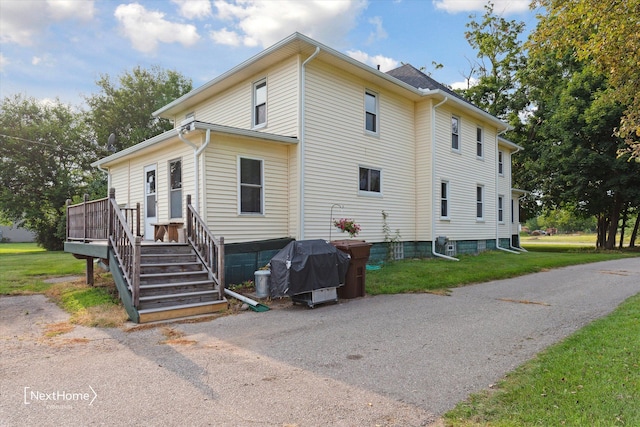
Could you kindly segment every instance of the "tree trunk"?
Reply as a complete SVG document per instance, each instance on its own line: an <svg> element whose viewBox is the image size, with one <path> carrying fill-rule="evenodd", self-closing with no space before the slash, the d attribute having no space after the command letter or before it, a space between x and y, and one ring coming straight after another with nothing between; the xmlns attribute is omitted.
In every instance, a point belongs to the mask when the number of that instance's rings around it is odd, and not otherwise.
<svg viewBox="0 0 640 427"><path fill-rule="evenodd" d="M628 215L628 205L626 205L623 210L622 215L621 235L620 236L619 249L622 249L624 240L625 229L627 225Z"/></svg>
<svg viewBox="0 0 640 427"><path fill-rule="evenodd" d="M616 238L616 234L617 232L622 204L621 198L619 193L614 194L614 200L611 209L611 213L609 225L607 241L606 242L605 249L609 250L613 250L615 248Z"/></svg>
<svg viewBox="0 0 640 427"><path fill-rule="evenodd" d="M640 212L638 212L635 223L633 231L631 235L629 246L630 247L635 247L635 243L640 225Z"/></svg>
<svg viewBox="0 0 640 427"><path fill-rule="evenodd" d="M597 219L597 239L596 246L599 250L605 247L606 239L606 232L608 223L605 214L598 214Z"/></svg>

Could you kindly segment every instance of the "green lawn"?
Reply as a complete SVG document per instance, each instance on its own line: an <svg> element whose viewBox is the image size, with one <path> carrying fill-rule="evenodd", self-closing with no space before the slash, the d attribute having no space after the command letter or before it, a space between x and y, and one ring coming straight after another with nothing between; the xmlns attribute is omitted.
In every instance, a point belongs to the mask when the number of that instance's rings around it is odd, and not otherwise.
<svg viewBox="0 0 640 427"><path fill-rule="evenodd" d="M640 294L630 298L609 316L595 321L560 343L549 348L508 375L495 389L473 395L444 416L445 426L640 426Z"/></svg>
<svg viewBox="0 0 640 427"><path fill-rule="evenodd" d="M597 252L593 250L576 250L573 246L552 245L548 246L537 246L535 251L517 254L513 254L501 251L487 251L477 255L461 255L458 262L438 258L421 260L404 260L386 264L379 270L367 271L366 280L366 290L369 295L438 291L468 284L508 278L541 271L547 269L634 256L640 256L640 253L612 251L606 252Z"/></svg>
<svg viewBox="0 0 640 427"><path fill-rule="evenodd" d="M60 251L48 252L32 243L0 243L0 294L33 293L42 293L52 285L43 282L45 278L73 275L84 275L86 261L74 258L71 254Z"/></svg>

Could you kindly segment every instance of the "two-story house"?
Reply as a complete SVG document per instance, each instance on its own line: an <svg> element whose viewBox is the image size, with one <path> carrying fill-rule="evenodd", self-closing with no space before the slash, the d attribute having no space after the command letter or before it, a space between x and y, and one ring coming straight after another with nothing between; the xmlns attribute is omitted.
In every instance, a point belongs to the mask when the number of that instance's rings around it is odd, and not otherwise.
<svg viewBox="0 0 640 427"><path fill-rule="evenodd" d="M475 106L408 64L385 74L297 32L218 77L156 111L153 115L174 121L176 128L93 163L107 172L119 205L142 204L145 239L153 237L153 223L172 221L179 222L184 218L187 193L211 231L225 238L227 282L232 283L251 277L255 268L266 263L274 253L292 239L341 239L347 237L332 225L333 218L352 218L363 228L358 238L373 243L372 262L383 260L386 254L383 210L388 228L401 236L403 256L449 256L499 247L509 249L517 235L518 192L511 188L511 155L521 148L499 136L509 125Z"/></svg>

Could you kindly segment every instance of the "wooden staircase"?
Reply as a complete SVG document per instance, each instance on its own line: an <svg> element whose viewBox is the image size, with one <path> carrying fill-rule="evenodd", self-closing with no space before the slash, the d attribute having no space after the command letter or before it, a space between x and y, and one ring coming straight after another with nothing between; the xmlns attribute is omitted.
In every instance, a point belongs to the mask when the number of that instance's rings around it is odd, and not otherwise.
<svg viewBox="0 0 640 427"><path fill-rule="evenodd" d="M188 244L168 243L157 243L150 245L142 245L140 256L140 287L139 304L137 308L139 316L139 323L178 318L211 313L227 309L227 300L219 300L219 290L192 247Z"/></svg>

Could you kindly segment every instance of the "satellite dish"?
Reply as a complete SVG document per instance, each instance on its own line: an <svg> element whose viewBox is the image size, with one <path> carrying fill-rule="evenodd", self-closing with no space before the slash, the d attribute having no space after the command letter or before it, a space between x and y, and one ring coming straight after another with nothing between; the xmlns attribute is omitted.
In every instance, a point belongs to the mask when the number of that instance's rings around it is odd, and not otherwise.
<svg viewBox="0 0 640 427"><path fill-rule="evenodd" d="M111 133L108 138L108 141L107 150L113 153L117 152L116 151L115 143L116 137L114 133Z"/></svg>

